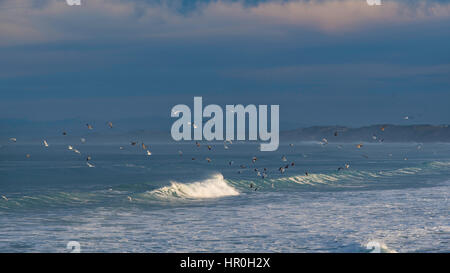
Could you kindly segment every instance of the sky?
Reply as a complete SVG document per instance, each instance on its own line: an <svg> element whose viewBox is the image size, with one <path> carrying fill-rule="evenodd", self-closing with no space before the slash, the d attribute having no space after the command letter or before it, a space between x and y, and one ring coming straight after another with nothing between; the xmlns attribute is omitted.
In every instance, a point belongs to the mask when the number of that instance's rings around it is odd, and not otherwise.
<svg viewBox="0 0 450 273"><path fill-rule="evenodd" d="M193 96L202 96L205 104L280 104L280 130L317 125L344 125L354 127L381 123L404 124L450 124L450 1L398 0L382 0L382 6L369 6L365 0L283 0L247 1L103 0L81 0L82 6L68 6L64 0L0 0L0 131L10 131L22 126L43 126L54 124L114 121L129 129L146 129L169 130L171 124L170 109L179 103L193 105Z"/></svg>

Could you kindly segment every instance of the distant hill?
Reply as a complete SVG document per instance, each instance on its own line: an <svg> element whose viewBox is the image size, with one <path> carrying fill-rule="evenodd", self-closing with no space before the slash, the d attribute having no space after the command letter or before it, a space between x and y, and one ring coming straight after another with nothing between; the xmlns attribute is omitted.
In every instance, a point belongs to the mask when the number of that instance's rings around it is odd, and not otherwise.
<svg viewBox="0 0 450 273"><path fill-rule="evenodd" d="M375 125L357 128L353 128L341 126L318 126L298 129L281 132L280 137L280 141L321 141L324 137L330 142L381 142L379 141L388 142L450 142L450 129L448 125L406 125L408 126L392 125L387 124L385 125Z"/></svg>
<svg viewBox="0 0 450 273"><path fill-rule="evenodd" d="M99 124L92 130L87 130L85 124L78 121L67 121L65 124L62 120L58 126L42 126L42 124L32 124L28 123L14 124L14 126L1 126L5 125L0 122L0 129L9 129L7 130L0 130L0 144L8 143L10 137L16 137L22 143L30 143L41 142L43 138L53 143L78 143L81 138L86 138L90 144L115 143L127 143L134 141L149 143L161 143L174 142L171 137L169 129L165 131L144 129L138 130L131 130L124 128L120 124L112 129L108 128L105 124ZM449 125L399 125L382 124L355 128L343 126L316 126L284 131L280 131L280 142L321 141L326 138L328 142L423 142L445 142L450 143L450 130ZM68 127L67 136L62 136L62 131Z"/></svg>

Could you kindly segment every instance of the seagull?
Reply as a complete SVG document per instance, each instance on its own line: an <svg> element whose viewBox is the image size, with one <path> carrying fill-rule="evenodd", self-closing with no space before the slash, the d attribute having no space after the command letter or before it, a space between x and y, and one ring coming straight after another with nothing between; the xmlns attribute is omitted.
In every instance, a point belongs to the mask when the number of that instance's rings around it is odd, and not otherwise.
<svg viewBox="0 0 450 273"><path fill-rule="evenodd" d="M68 147L69 150L73 150L73 148L70 144Z"/></svg>
<svg viewBox="0 0 450 273"><path fill-rule="evenodd" d="M227 142L225 140L224 145L224 149L226 149L226 150L230 148L227 146Z"/></svg>
<svg viewBox="0 0 450 273"><path fill-rule="evenodd" d="M255 163L257 161L257 157L255 155L252 159L252 163Z"/></svg>
<svg viewBox="0 0 450 273"><path fill-rule="evenodd" d="M208 162L209 164L211 161L211 160L208 156L206 159Z"/></svg>
<svg viewBox="0 0 450 273"><path fill-rule="evenodd" d="M119 149L122 150L125 148L122 146L120 146Z"/></svg>
<svg viewBox="0 0 450 273"><path fill-rule="evenodd" d="M208 150L211 150L213 148L211 147L213 146L209 145L207 146Z"/></svg>
<svg viewBox="0 0 450 273"><path fill-rule="evenodd" d="M9 140L13 142L17 142L17 139L15 138L10 138Z"/></svg>
<svg viewBox="0 0 450 273"><path fill-rule="evenodd" d="M128 196L127 197L130 202L132 202L132 197Z"/></svg>
<svg viewBox="0 0 450 273"><path fill-rule="evenodd" d="M196 129L198 128L196 124L194 123L188 122L188 125L191 125L192 124L195 130Z"/></svg>
<svg viewBox="0 0 450 273"><path fill-rule="evenodd" d="M380 129L381 131L385 131L385 126L382 126Z"/></svg>
<svg viewBox="0 0 450 273"><path fill-rule="evenodd" d="M146 152L148 156L151 156L152 154L148 149Z"/></svg>
<svg viewBox="0 0 450 273"><path fill-rule="evenodd" d="M87 161L91 160L91 156L87 156L86 158L86 162Z"/></svg>
<svg viewBox="0 0 450 273"><path fill-rule="evenodd" d="M281 159L283 160L281 161L285 161L283 162L287 161L287 160L286 156L283 155Z"/></svg>
<svg viewBox="0 0 450 273"><path fill-rule="evenodd" d="M73 149L73 150L75 153L80 154L80 151L76 149Z"/></svg>
<svg viewBox="0 0 450 273"><path fill-rule="evenodd" d="M292 147L295 145L292 143L290 143L289 146Z"/></svg>
<svg viewBox="0 0 450 273"><path fill-rule="evenodd" d="M361 144L357 144L356 147L359 149L363 147L363 144L359 143Z"/></svg>
<svg viewBox="0 0 450 273"><path fill-rule="evenodd" d="M141 144L142 148L142 149L146 150L147 148L147 146L143 143Z"/></svg>
<svg viewBox="0 0 450 273"><path fill-rule="evenodd" d="M9 201L9 199L5 196L3 195L1 196L4 200Z"/></svg>
<svg viewBox="0 0 450 273"><path fill-rule="evenodd" d="M87 166L91 168L95 167L96 166L88 162L86 162Z"/></svg>
<svg viewBox="0 0 450 273"><path fill-rule="evenodd" d="M280 173L284 173L285 172L285 168L284 167L280 167L279 169Z"/></svg>
<svg viewBox="0 0 450 273"><path fill-rule="evenodd" d="M113 125L111 121L109 121L108 124L109 127L112 128L113 128Z"/></svg>
<svg viewBox="0 0 450 273"><path fill-rule="evenodd" d="M229 161L229 163L228 163L230 166L233 165L234 161Z"/></svg>
<svg viewBox="0 0 450 273"><path fill-rule="evenodd" d="M83 144L84 142L85 144L86 140L85 138L81 138L80 140Z"/></svg>
<svg viewBox="0 0 450 273"><path fill-rule="evenodd" d="M26 154L26 158L30 158L30 154Z"/></svg>
<svg viewBox="0 0 450 273"><path fill-rule="evenodd" d="M328 140L325 138L323 138L322 141L319 142L319 145L320 143L323 147L324 146L328 144Z"/></svg>
<svg viewBox="0 0 450 273"><path fill-rule="evenodd" d="M43 140L43 143L45 147L49 147L49 146L46 140Z"/></svg>
<svg viewBox="0 0 450 273"><path fill-rule="evenodd" d="M347 162L345 165L346 170L347 169L351 168L350 167L350 166Z"/></svg>
<svg viewBox="0 0 450 273"><path fill-rule="evenodd" d="M90 131L91 130L93 129L93 126L89 124L86 124L86 125Z"/></svg>
<svg viewBox="0 0 450 273"><path fill-rule="evenodd" d="M196 146L199 147L200 147L200 143L196 141Z"/></svg>

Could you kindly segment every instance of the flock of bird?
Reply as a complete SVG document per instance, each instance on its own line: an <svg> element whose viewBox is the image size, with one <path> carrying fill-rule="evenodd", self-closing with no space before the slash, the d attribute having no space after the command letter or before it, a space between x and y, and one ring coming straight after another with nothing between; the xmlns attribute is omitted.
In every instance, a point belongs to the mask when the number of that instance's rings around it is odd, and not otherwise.
<svg viewBox="0 0 450 273"><path fill-rule="evenodd" d="M277 171L282 175L289 167L293 168L295 166L295 162L289 162L284 154L281 158L283 165L279 167ZM131 146L141 147L144 152L147 156L151 156L152 153L144 142L139 143L138 141L130 141ZM254 168L254 171L258 177L265 179L268 175L268 169L265 167L261 169ZM96 167L91 160L92 158L89 154L86 158L86 165L90 168ZM350 163L345 163L344 165L337 168L337 172L350 168ZM225 150L228 150L231 144L233 144L231 140L226 140L223 144ZM68 150L72 151L78 154L82 153L72 145L68 145ZM318 143L324 146L328 145L328 138L324 138ZM374 133L372 139L380 142L384 141L383 137L379 139ZM45 139L41 142L44 147L49 147L49 143ZM241 164L238 173L242 173L242 169L246 169L247 165ZM86 126L88 130L93 130L94 128L91 124L87 123ZM251 160L252 164L255 164L258 159L255 155ZM357 149L362 149L364 145L361 143L355 145ZM259 190L256 186L250 183L249 187L254 190ZM113 123L110 121L106 123L109 128L113 128ZM198 148L202 147L201 146L200 142L196 141L194 145ZM11 137L9 140L13 142L17 142L17 138ZM209 156L205 158L208 163L213 162ZM206 145L208 150L212 150L214 146L210 145ZM337 130L333 134L335 138L340 134ZM61 135L66 136L69 134L64 130ZM84 137L79 140L83 143L87 142ZM179 150L178 152L179 156L183 156L183 151ZM227 165L232 166L234 161L229 161ZM0 196L7 201L9 200L5 195ZM382 126L379 130L385 131L386 127ZM27 159L31 157L30 154L26 154ZM119 149L123 150L125 146L120 146ZM305 176L309 175L308 171L305 171ZM132 202L132 198L128 196L128 200ZM288 146L294 147L293 142ZM338 144L338 148L342 148L342 146ZM196 158L192 156L192 160L196 160Z"/></svg>

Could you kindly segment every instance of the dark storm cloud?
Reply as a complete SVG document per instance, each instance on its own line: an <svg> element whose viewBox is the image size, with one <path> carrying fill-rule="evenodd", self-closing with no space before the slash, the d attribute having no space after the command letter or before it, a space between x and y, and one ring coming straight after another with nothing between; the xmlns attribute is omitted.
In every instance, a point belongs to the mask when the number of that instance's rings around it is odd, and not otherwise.
<svg viewBox="0 0 450 273"><path fill-rule="evenodd" d="M288 124L365 124L375 122L396 122L404 114L413 112L421 114L423 122L449 123L450 111L441 101L449 101L450 75L450 4L446 1L383 1L382 7L369 7L364 0L282 1L146 1L82 0L82 7L69 7L62 1L0 1L0 8L0 118L13 118L47 120L78 117L87 118L167 116L169 106L184 102L194 95L202 95L213 103L258 103L266 101L282 104L282 114L296 117Z"/></svg>

